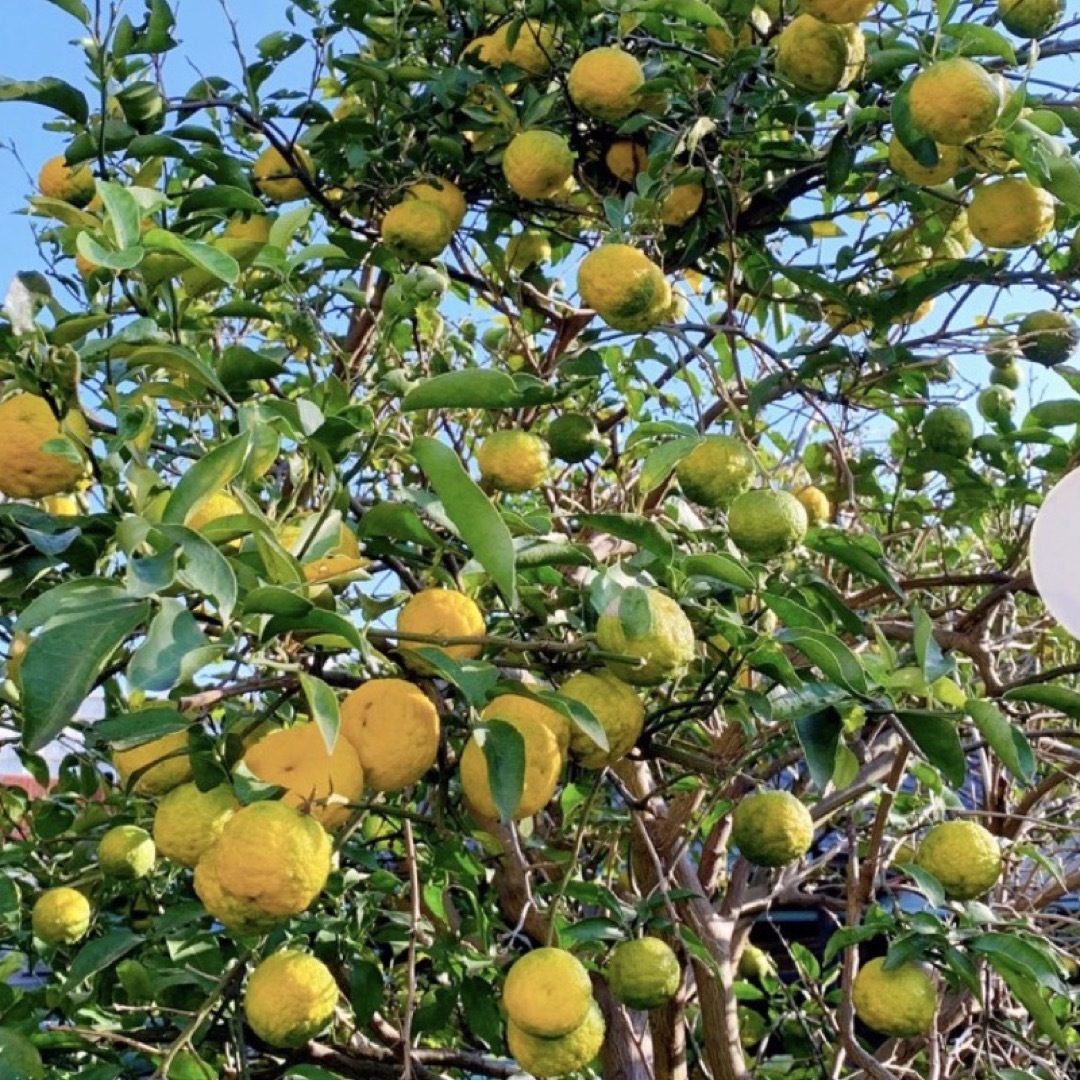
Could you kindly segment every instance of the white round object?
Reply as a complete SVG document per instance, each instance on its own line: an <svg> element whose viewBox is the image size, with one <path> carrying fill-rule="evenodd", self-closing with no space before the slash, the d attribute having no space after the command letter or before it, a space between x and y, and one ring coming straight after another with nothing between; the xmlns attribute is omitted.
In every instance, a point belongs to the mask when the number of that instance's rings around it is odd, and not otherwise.
<svg viewBox="0 0 1080 1080"><path fill-rule="evenodd" d="M1080 576L1077 572L1077 550L1080 545L1080 469L1070 473L1050 491L1035 520L1030 541L1030 558L1034 583L1048 610L1063 627L1080 639Z"/></svg>

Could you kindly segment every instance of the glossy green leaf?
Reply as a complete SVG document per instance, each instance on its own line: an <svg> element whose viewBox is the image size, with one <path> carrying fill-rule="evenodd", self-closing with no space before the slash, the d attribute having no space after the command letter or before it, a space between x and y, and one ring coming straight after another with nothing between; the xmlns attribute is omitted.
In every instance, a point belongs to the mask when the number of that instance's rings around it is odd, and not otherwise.
<svg viewBox="0 0 1080 1080"><path fill-rule="evenodd" d="M991 702L978 699L969 699L965 708L976 727L994 752L1014 776L1026 782L1032 778L1035 768L1035 757L1029 742L1021 729L1014 724Z"/></svg>

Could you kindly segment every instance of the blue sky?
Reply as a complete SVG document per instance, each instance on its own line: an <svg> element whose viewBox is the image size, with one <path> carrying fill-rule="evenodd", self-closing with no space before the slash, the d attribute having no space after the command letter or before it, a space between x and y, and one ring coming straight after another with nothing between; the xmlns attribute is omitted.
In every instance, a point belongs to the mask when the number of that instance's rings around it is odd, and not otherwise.
<svg viewBox="0 0 1080 1080"><path fill-rule="evenodd" d="M0 295L15 272L39 265L29 220L19 215L33 189L33 181L42 162L64 150L67 140L63 133L42 129L56 117L52 111L41 106L0 102L0 168ZM3 0L8 4L20 3L32 10L0 34L0 76L21 80L54 75L81 86L85 76L81 49L68 44L80 36L81 27L73 18L45 0ZM177 11L179 48L167 56L166 80L173 86L185 87L196 81L195 65L203 73L238 77L240 67L232 48L229 28L218 0L179 0L172 5ZM268 32L286 26L287 0L229 0L228 5L239 26L241 38L250 56L253 44ZM141 3L128 2L125 9L136 24L140 20ZM12 144L17 149L22 165L11 153Z"/></svg>

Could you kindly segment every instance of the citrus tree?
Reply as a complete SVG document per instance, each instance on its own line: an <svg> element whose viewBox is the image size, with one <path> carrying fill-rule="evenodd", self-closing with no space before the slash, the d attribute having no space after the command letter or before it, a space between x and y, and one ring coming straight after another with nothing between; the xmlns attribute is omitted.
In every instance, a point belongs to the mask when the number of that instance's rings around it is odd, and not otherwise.
<svg viewBox="0 0 1080 1080"><path fill-rule="evenodd" d="M1040 602L1026 559L1032 522L1045 494L1077 461L1080 177L1076 23L1061 0L930 2L690 0L293 0L253 48L234 20L235 64L220 72L181 62L170 1L50 0L70 16L86 71L0 84L0 99L36 103L62 145L27 204L42 258L10 283L0 323L0 630L6 643L0 742L29 779L0 788L0 1077L493 1077L1040 1078L1076 1076L1080 655Z"/></svg>

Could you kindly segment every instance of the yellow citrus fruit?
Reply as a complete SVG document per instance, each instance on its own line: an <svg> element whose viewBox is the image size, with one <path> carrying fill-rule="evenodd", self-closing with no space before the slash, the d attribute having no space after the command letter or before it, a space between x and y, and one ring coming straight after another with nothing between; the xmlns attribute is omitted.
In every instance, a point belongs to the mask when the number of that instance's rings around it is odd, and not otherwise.
<svg viewBox="0 0 1080 1080"><path fill-rule="evenodd" d="M508 58L505 42L494 34L478 36L468 43L463 51L465 57L475 55L483 64L498 67L507 62Z"/></svg>
<svg viewBox="0 0 1080 1080"><path fill-rule="evenodd" d="M768 1032L769 1028L767 1020L756 1010L748 1006L740 1005L737 1010L740 1044L746 1049L756 1046L765 1036Z"/></svg>
<svg viewBox="0 0 1080 1080"><path fill-rule="evenodd" d="M739 958L737 973L740 979L760 982L764 977L776 977L776 968L768 954L761 949L749 943L743 950Z"/></svg>
<svg viewBox="0 0 1080 1080"><path fill-rule="evenodd" d="M852 986L852 1001L855 1013L859 1020L878 1033L897 1038L913 1038L927 1033L932 1025L937 1006L937 992L932 978L922 966L914 963L906 963L891 971L884 971L885 958L875 958L861 967Z"/></svg>
<svg viewBox="0 0 1080 1080"><path fill-rule="evenodd" d="M442 207L450 222L452 230L458 229L462 223L467 211L467 205L463 194L457 186L446 178L437 177L430 180L414 184L407 189L407 196L436 204Z"/></svg>
<svg viewBox="0 0 1080 1080"><path fill-rule="evenodd" d="M996 838L976 822L960 820L941 823L932 827L919 845L915 864L934 876L941 884L948 898L965 901L981 897L998 882L1002 869L1002 857Z"/></svg>
<svg viewBox="0 0 1080 1080"><path fill-rule="evenodd" d="M1048 367L1067 362L1080 345L1080 327L1072 317L1063 312L1051 310L1043 310L1030 313L1021 320L1017 332L1020 350L1025 358Z"/></svg>
<svg viewBox="0 0 1080 1080"><path fill-rule="evenodd" d="M734 52L736 45L736 38L727 26L712 26L706 28L704 34L708 47L713 54L720 58L726 58Z"/></svg>
<svg viewBox="0 0 1080 1080"><path fill-rule="evenodd" d="M528 716L493 718L492 723L504 722L515 729L523 739L525 762L523 788L513 816L516 821L531 817L550 802L555 792L562 763L562 756L556 736L543 722ZM497 820L500 815L491 791L487 758L478 733L474 732L468 740L461 756L460 767L462 787L470 807L483 817Z"/></svg>
<svg viewBox="0 0 1080 1080"><path fill-rule="evenodd" d="M973 236L987 247L1007 249L1028 246L1045 237L1053 228L1055 217L1055 200L1049 192L1033 185L1025 179L1007 177L976 188L967 213L968 223Z"/></svg>
<svg viewBox="0 0 1080 1080"><path fill-rule="evenodd" d="M911 84L909 104L912 119L925 134L939 144L961 145L990 130L996 120L1002 105L1001 89L991 75L978 63L963 57L953 57L933 64L921 72Z"/></svg>
<svg viewBox="0 0 1080 1080"><path fill-rule="evenodd" d="M816 526L828 521L831 516L832 508L828 497L821 489L811 485L807 485L797 490L794 495L802 505L806 513L808 521L811 526Z"/></svg>
<svg viewBox="0 0 1080 1080"><path fill-rule="evenodd" d="M808 14L801 14L786 26L777 38L776 71L800 90L811 95L824 95L848 87L860 74L865 58L865 43L861 31L854 25L840 26L823 21Z"/></svg>
<svg viewBox="0 0 1080 1080"><path fill-rule="evenodd" d="M63 453L44 449L47 443L64 438L67 434L44 398L19 392L0 403L0 431L4 432L0 444L0 492L14 499L31 498L36 499L74 489L86 474L85 461L72 461ZM69 414L63 423L68 424L77 417L81 421L81 414ZM79 451L77 438L68 437L68 442Z"/></svg>
<svg viewBox="0 0 1080 1080"><path fill-rule="evenodd" d="M60 155L46 161L39 172L38 181L38 189L43 196L63 201L80 208L87 206L95 195L95 180L89 164L85 162L73 168L68 165L64 156Z"/></svg>
<svg viewBox="0 0 1080 1080"><path fill-rule="evenodd" d="M497 431L487 437L477 451L477 460L482 479L496 490L511 493L519 493L532 490L542 485L548 476L550 461L548 445L543 439L531 433L522 431Z"/></svg>
<svg viewBox="0 0 1080 1080"><path fill-rule="evenodd" d="M616 597L599 619L597 627L597 642L602 650L639 658L644 664L635 665L606 661L613 673L626 682L639 685L653 685L681 676L694 658L695 639L692 627L678 602L658 590L649 588L634 588Z"/></svg>
<svg viewBox="0 0 1080 1080"><path fill-rule="evenodd" d="M120 825L109 829L100 840L97 851L99 865L106 876L121 879L135 879L145 877L153 871L156 861L156 850L154 840L146 830L134 825Z"/></svg>
<svg viewBox="0 0 1080 1080"><path fill-rule="evenodd" d="M244 998L244 1010L247 1023L258 1037L272 1046L286 1048L300 1047L324 1030L332 1021L340 992L331 971L316 957L298 950L282 950L262 960L249 977Z"/></svg>
<svg viewBox="0 0 1080 1080"><path fill-rule="evenodd" d="M524 718L539 722L548 728L556 738L561 756L565 757L569 748L571 729L571 723L563 714L538 700L518 694L502 694L493 699L484 708L481 713L481 720L498 719L511 720Z"/></svg>
<svg viewBox="0 0 1080 1080"><path fill-rule="evenodd" d="M311 815L327 829L336 829L347 821L351 813L350 804L360 800L364 785L363 769L356 751L348 739L339 737L332 752L328 750L322 732L317 724L308 722L267 734L244 753L243 762L253 775L262 782L286 788L283 802L296 808L309 807Z"/></svg>
<svg viewBox="0 0 1080 1080"><path fill-rule="evenodd" d="M214 491L201 500L186 516L184 525L198 532L213 522L223 518L246 514L245 509L238 499L226 491Z"/></svg>
<svg viewBox="0 0 1080 1080"><path fill-rule="evenodd" d="M690 500L704 507L722 507L751 486L756 470L756 461L750 448L740 440L730 436L719 435L706 437L676 466L676 476L683 493Z"/></svg>
<svg viewBox="0 0 1080 1080"><path fill-rule="evenodd" d="M595 743L587 734L575 725L570 729L570 752L583 768L602 769L626 756L636 743L643 729L645 717L645 705L632 688L608 672L593 673L581 672L570 677L559 689L560 695L582 703L590 710L605 732L609 747L606 751Z"/></svg>
<svg viewBox="0 0 1080 1080"><path fill-rule="evenodd" d="M583 1022L565 1036L546 1038L531 1035L511 1020L507 1027L507 1041L510 1052L524 1071L540 1080L577 1074L596 1058L603 1045L605 1034L605 1022L599 1006L593 1001L589 1006Z"/></svg>
<svg viewBox="0 0 1080 1080"><path fill-rule="evenodd" d="M1012 33L1021 37L1038 39L1047 35L1058 25L1065 11L1065 0L998 0L998 11L1004 26Z"/></svg>
<svg viewBox="0 0 1080 1080"><path fill-rule="evenodd" d="M965 163L964 151L960 147L941 144L937 145L938 157L937 164L930 167L921 165L894 134L889 143L888 158L890 166L895 173L905 180L924 186L935 186L946 182L954 177L963 167Z"/></svg>
<svg viewBox="0 0 1080 1080"><path fill-rule="evenodd" d="M676 184L671 191L660 203L660 220L665 226L676 227L684 225L698 213L704 198L704 186L697 181L689 183Z"/></svg>
<svg viewBox="0 0 1080 1080"><path fill-rule="evenodd" d="M516 272L522 272L531 266L551 262L552 250L549 236L545 231L537 229L527 229L510 238L506 248L505 259L507 267Z"/></svg>
<svg viewBox="0 0 1080 1080"><path fill-rule="evenodd" d="M502 162L503 174L511 189L522 198L532 200L549 199L557 195L573 175L574 155L567 140L556 132L534 129L516 134L505 149Z"/></svg>
<svg viewBox="0 0 1080 1080"><path fill-rule="evenodd" d="M44 1066L40 1053L34 1044L25 1036L14 1029L0 1027L0 1075L7 1080L45 1080Z"/></svg>
<svg viewBox="0 0 1080 1080"><path fill-rule="evenodd" d="M646 937L636 940L620 942L615 948L608 963L605 973L612 994L618 1001L632 1009L649 1010L660 1007L675 996L681 981L681 969L677 956L666 942L657 937Z"/></svg>
<svg viewBox="0 0 1080 1080"><path fill-rule="evenodd" d="M82 939L88 932L92 916L91 904L82 893L70 887L58 887L44 891L32 907L31 920L34 935L42 941L51 945L71 945Z"/></svg>
<svg viewBox="0 0 1080 1080"><path fill-rule="evenodd" d="M416 261L429 261L440 255L449 243L453 233L451 219L441 204L433 201L411 198L399 203L388 211L383 218L380 228L380 234L383 242L391 252L403 260Z"/></svg>
<svg viewBox="0 0 1080 1080"><path fill-rule="evenodd" d="M440 722L437 708L421 689L401 679L383 678L370 680L349 694L341 704L341 736L353 746L361 762L367 787L375 791L386 792L400 790L418 781L437 760L440 736Z"/></svg>
<svg viewBox="0 0 1080 1080"><path fill-rule="evenodd" d="M837 24L849 24L859 22L866 18L878 0L799 0L799 7L807 13L825 22Z"/></svg>
<svg viewBox="0 0 1080 1080"><path fill-rule="evenodd" d="M250 900L233 894L221 884L220 868L226 856L216 842L209 845L201 855L195 867L193 883L196 894L209 914L230 932L241 935L263 933L273 928L282 920L283 916L269 913Z"/></svg>
<svg viewBox="0 0 1080 1080"><path fill-rule="evenodd" d="M517 36L513 45L509 45L513 23L507 23L497 28L491 36L490 59L481 58L492 64L510 63L528 73L534 75L544 74L551 68L556 44L556 32L554 26L531 20L517 23Z"/></svg>
<svg viewBox="0 0 1080 1080"><path fill-rule="evenodd" d="M567 84L570 96L575 105L590 116L609 122L616 122L627 116L638 107L637 93L645 82L644 72L638 60L628 52L616 47L600 47L588 51L577 59L570 69Z"/></svg>
<svg viewBox="0 0 1080 1080"><path fill-rule="evenodd" d="M315 819L298 811L281 801L264 801L242 807L226 823L220 836L199 861L200 866L211 852L216 853L218 875L222 888L238 899L259 909L267 915L281 917L298 914L312 903L325 886L331 867L331 842L328 834Z"/></svg>
<svg viewBox="0 0 1080 1080"><path fill-rule="evenodd" d="M744 797L735 807L732 817L732 840L746 860L754 865L766 867L780 867L797 860L808 852L813 841L814 827L810 812L794 795L784 791L764 791Z"/></svg>
<svg viewBox="0 0 1080 1080"><path fill-rule="evenodd" d="M640 144L628 139L620 139L612 143L605 154L605 164L614 177L626 183L633 183L637 175L647 169L649 160L646 148Z"/></svg>
<svg viewBox="0 0 1080 1080"><path fill-rule="evenodd" d="M558 460L571 464L579 464L594 456L603 446L601 435L594 421L590 416L577 412L568 412L555 417L548 426L546 438L552 454Z"/></svg>
<svg viewBox="0 0 1080 1080"><path fill-rule="evenodd" d="M230 219L223 233L223 238L234 240L246 241L262 245L269 241L271 229L273 223L268 216L260 214L250 214L248 215L237 215Z"/></svg>
<svg viewBox="0 0 1080 1080"><path fill-rule="evenodd" d="M189 867L194 867L208 847L219 837L226 823L240 806L231 787L223 784L204 792L193 783L184 783L167 793L157 807L153 822L153 837L158 849L163 856Z"/></svg>
<svg viewBox="0 0 1080 1080"><path fill-rule="evenodd" d="M326 550L320 542L318 555L312 554L310 540L312 529L317 528L317 515L309 515L289 523L282 527L278 535L279 541L284 548L301 559L303 575L309 584L345 585L364 575L360 573L370 564L362 555L359 541L355 533L343 521L339 526L337 544Z"/></svg>
<svg viewBox="0 0 1080 1080"><path fill-rule="evenodd" d="M807 513L801 502L791 492L762 489L743 493L732 502L728 517L728 529L731 539L742 552L752 558L767 559L789 552L802 541L809 525Z"/></svg>
<svg viewBox="0 0 1080 1080"><path fill-rule="evenodd" d="M474 601L464 594L453 590L432 588L423 590L409 598L399 615L396 628L403 633L428 635L438 637L482 637L486 630L483 615ZM464 643L445 646L403 640L399 644L399 651L406 665L419 673L430 674L433 670L430 664L415 653L418 649L437 648L455 661L474 659L480 655L483 647L478 644Z"/></svg>
<svg viewBox="0 0 1080 1080"><path fill-rule="evenodd" d="M573 1031L583 1023L593 1002L592 986L589 974L579 960L566 950L549 947L535 949L518 959L509 970L504 984L502 1002L510 1021L527 1034L546 1039L561 1037Z"/></svg>
<svg viewBox="0 0 1080 1080"><path fill-rule="evenodd" d="M581 262L578 272L578 289L584 304L596 311L605 322L614 329L630 332L644 332L662 321L671 302L671 289L661 269L639 250L627 244L607 244L593 250Z"/></svg>
<svg viewBox="0 0 1080 1080"><path fill-rule="evenodd" d="M112 759L122 785L127 786L132 776L139 773L133 789L136 793L146 795L161 795L190 780L192 776L189 748L188 731L181 730L127 749L113 749Z"/></svg>
<svg viewBox="0 0 1080 1080"><path fill-rule="evenodd" d="M302 180L296 170L275 147L269 147L260 154L253 167L253 179L259 191L274 203L285 203L303 198L306 194L306 189ZM313 163L309 154L301 147L294 145L292 151L302 172L309 178L313 177Z"/></svg>
<svg viewBox="0 0 1080 1080"><path fill-rule="evenodd" d="M967 454L974 442L974 430L971 417L963 408L956 406L941 406L930 411L923 420L921 430L923 441L927 448L939 453L959 458Z"/></svg>

